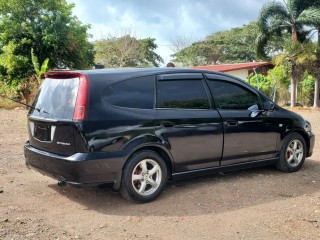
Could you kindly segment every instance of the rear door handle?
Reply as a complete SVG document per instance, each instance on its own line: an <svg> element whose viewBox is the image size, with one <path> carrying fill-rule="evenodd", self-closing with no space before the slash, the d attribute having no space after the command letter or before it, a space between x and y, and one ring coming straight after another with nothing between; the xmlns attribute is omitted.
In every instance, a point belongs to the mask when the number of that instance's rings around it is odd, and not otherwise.
<svg viewBox="0 0 320 240"><path fill-rule="evenodd" d="M229 126L237 126L238 125L238 121L232 120L228 121L226 121L226 125Z"/></svg>
<svg viewBox="0 0 320 240"><path fill-rule="evenodd" d="M167 128L174 127L175 123L174 122L164 121L160 123L161 126Z"/></svg>

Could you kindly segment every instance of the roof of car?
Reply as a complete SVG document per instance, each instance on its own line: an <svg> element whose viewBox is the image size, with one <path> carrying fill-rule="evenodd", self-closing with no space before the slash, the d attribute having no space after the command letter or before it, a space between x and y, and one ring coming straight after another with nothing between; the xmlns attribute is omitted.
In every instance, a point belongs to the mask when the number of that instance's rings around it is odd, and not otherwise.
<svg viewBox="0 0 320 240"><path fill-rule="evenodd" d="M72 71L68 70L58 71L53 71L46 74L45 76L51 78L56 78L54 77L63 78L67 78L73 75L82 74L86 75L90 80L104 80L102 81L108 80L108 82L114 82L130 78L159 74L163 74L186 73L203 73L220 75L225 76L226 74L219 72L212 71L200 69L182 68L119 68L115 69L106 69L84 70L76 70ZM238 79L232 76L228 76L234 79Z"/></svg>
<svg viewBox="0 0 320 240"><path fill-rule="evenodd" d="M197 72L201 73L204 71L203 70L184 68L116 68L114 69L105 69L85 70L76 71L74 72L82 73L87 75L104 74L115 74L113 73L120 74L126 74L130 73L135 74L135 73L148 74L161 74L170 73Z"/></svg>

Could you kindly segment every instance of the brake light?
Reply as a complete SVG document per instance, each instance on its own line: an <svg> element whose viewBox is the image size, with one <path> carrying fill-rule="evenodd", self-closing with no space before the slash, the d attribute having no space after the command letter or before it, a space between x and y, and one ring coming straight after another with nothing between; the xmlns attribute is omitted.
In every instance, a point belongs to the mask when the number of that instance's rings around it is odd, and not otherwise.
<svg viewBox="0 0 320 240"><path fill-rule="evenodd" d="M88 91L89 90L88 87L89 83L87 78L83 75L80 75L80 79L78 91L75 108L74 111L73 120L82 121L86 119L87 109Z"/></svg>

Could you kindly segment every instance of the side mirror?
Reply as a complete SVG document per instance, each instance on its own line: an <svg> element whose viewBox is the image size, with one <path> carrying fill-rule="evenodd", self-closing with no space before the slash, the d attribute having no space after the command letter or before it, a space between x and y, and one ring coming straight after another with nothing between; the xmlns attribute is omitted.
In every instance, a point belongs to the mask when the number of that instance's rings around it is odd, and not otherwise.
<svg viewBox="0 0 320 240"><path fill-rule="evenodd" d="M264 112L264 110L259 110L259 106L256 104L251 106L247 109L250 111L251 111L250 116L250 117L254 117L258 116L261 112Z"/></svg>
<svg viewBox="0 0 320 240"><path fill-rule="evenodd" d="M263 104L263 109L268 112L271 111L273 111L275 107L275 105L272 101L268 101Z"/></svg>

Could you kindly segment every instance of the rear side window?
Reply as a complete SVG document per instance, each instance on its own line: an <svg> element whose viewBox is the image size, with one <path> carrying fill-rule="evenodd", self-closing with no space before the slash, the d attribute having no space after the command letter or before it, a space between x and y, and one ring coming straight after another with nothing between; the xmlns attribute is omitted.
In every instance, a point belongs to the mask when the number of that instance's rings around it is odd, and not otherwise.
<svg viewBox="0 0 320 240"><path fill-rule="evenodd" d="M32 109L28 113L34 116L38 116L48 118L66 120L72 120L76 101L78 91L79 83L79 78L63 79L57 79L47 78L42 84L36 97L33 104L34 107L40 110L40 112L36 110Z"/></svg>
<svg viewBox="0 0 320 240"><path fill-rule="evenodd" d="M220 81L209 80L208 83L211 92L212 92L213 96L217 103L217 105L220 109L241 110L247 110L251 107L255 105L260 105L258 96L252 92L238 85L232 83Z"/></svg>
<svg viewBox="0 0 320 240"><path fill-rule="evenodd" d="M210 104L204 86L201 80L158 80L157 105L158 108L165 108L186 109L210 109Z"/></svg>
<svg viewBox="0 0 320 240"><path fill-rule="evenodd" d="M154 76L147 76L145 77L135 78L119 82L111 85L106 88L103 93L103 104L110 104L115 106L131 108L148 109L153 109L154 105Z"/></svg>

